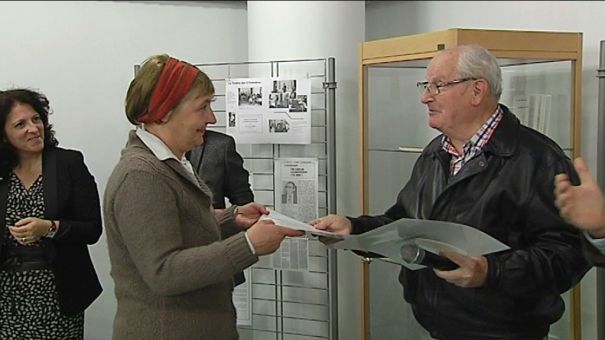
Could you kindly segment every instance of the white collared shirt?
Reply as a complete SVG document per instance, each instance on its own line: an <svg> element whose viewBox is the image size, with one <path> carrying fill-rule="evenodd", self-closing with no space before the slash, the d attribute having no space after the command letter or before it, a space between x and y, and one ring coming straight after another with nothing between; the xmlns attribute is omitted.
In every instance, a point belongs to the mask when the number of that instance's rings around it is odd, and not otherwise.
<svg viewBox="0 0 605 340"><path fill-rule="evenodd" d="M584 232L584 235L587 240L596 248L603 254L605 254L605 238L599 239L592 238L588 232Z"/></svg>

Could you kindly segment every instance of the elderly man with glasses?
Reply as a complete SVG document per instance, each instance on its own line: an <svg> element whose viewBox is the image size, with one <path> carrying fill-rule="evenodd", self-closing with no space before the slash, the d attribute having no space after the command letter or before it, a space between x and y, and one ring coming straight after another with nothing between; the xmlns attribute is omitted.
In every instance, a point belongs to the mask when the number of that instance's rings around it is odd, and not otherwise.
<svg viewBox="0 0 605 340"><path fill-rule="evenodd" d="M428 108L428 125L442 133L425 147L415 164L410 180L400 192L395 203L382 215L353 217L330 215L311 222L316 228L341 234L364 233L401 218L413 218L457 222L477 228L510 246L509 250L482 256L467 256L452 252L441 253L459 267L446 271L427 268L414 271L402 267L399 279L404 288L404 297L411 305L416 319L436 339L456 340L515 339L545 339L551 325L562 316L565 306L560 295L578 283L590 267L581 250L581 234L560 217L554 203L554 174L566 173L576 178L572 163L557 144L547 137L523 125L507 107L499 103L502 90L501 70L495 57L481 46L465 45L439 52L431 61L426 72L426 81L417 84L421 94L421 101Z"/></svg>

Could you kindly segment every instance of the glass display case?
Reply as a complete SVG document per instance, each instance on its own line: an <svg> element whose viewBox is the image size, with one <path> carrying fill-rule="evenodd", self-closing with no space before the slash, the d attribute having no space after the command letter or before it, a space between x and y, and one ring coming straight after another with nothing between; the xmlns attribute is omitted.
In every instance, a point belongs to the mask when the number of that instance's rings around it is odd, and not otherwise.
<svg viewBox="0 0 605 340"><path fill-rule="evenodd" d="M423 148L439 133L427 125L426 107L420 103L416 82L425 80L425 70L431 58L440 50L464 44L479 44L487 48L498 58L503 74L503 91L501 102L508 106L524 124L542 132L557 142L571 158L580 155L580 98L582 43L582 33L491 30L473 29L451 29L444 31L365 42L361 47L360 77L361 153L361 184L362 210L364 214L381 214L394 203L398 193L408 179L413 165ZM403 299L402 290L397 278L400 267L387 261L363 259L362 263L363 311L362 329L363 339L431 339L415 320L410 309ZM563 295L566 306L565 315L551 327L550 339L581 339L580 289L579 285Z"/></svg>

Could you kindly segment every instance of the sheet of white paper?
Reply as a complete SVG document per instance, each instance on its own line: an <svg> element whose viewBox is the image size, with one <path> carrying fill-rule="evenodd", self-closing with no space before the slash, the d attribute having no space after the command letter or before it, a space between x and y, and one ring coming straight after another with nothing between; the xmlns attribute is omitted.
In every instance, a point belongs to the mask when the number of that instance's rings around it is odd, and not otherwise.
<svg viewBox="0 0 605 340"><path fill-rule="evenodd" d="M260 220L267 219L272 220L278 225L288 228L296 230L304 231L313 235L322 236L333 238L343 239L349 236L338 235L333 233L321 230L319 230L308 224L294 219L273 210L269 209L270 214L261 216Z"/></svg>
<svg viewBox="0 0 605 340"><path fill-rule="evenodd" d="M466 225L442 221L411 219L404 218L368 232L356 235L350 235L345 239L328 245L336 249L357 250L379 254L412 270L423 268L426 266L406 263L401 257L401 247L403 243L412 241L422 248L435 253L444 250L453 250L469 256L478 256L509 249L507 245L477 229Z"/></svg>

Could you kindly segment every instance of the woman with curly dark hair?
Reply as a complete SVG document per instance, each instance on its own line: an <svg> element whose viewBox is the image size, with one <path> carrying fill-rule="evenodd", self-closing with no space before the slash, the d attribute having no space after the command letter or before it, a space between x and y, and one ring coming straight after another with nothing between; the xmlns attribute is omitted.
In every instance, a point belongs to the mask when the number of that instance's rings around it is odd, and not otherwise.
<svg viewBox="0 0 605 340"><path fill-rule="evenodd" d="M82 154L78 151L60 148L48 120L49 110L49 100L43 94L29 89L13 89L0 92L0 180L0 220L4 225L0 232L0 339L83 339L84 330L84 310L101 294L101 287L89 255L87 245L97 242L102 232L99 197L95 181L85 165Z"/></svg>

